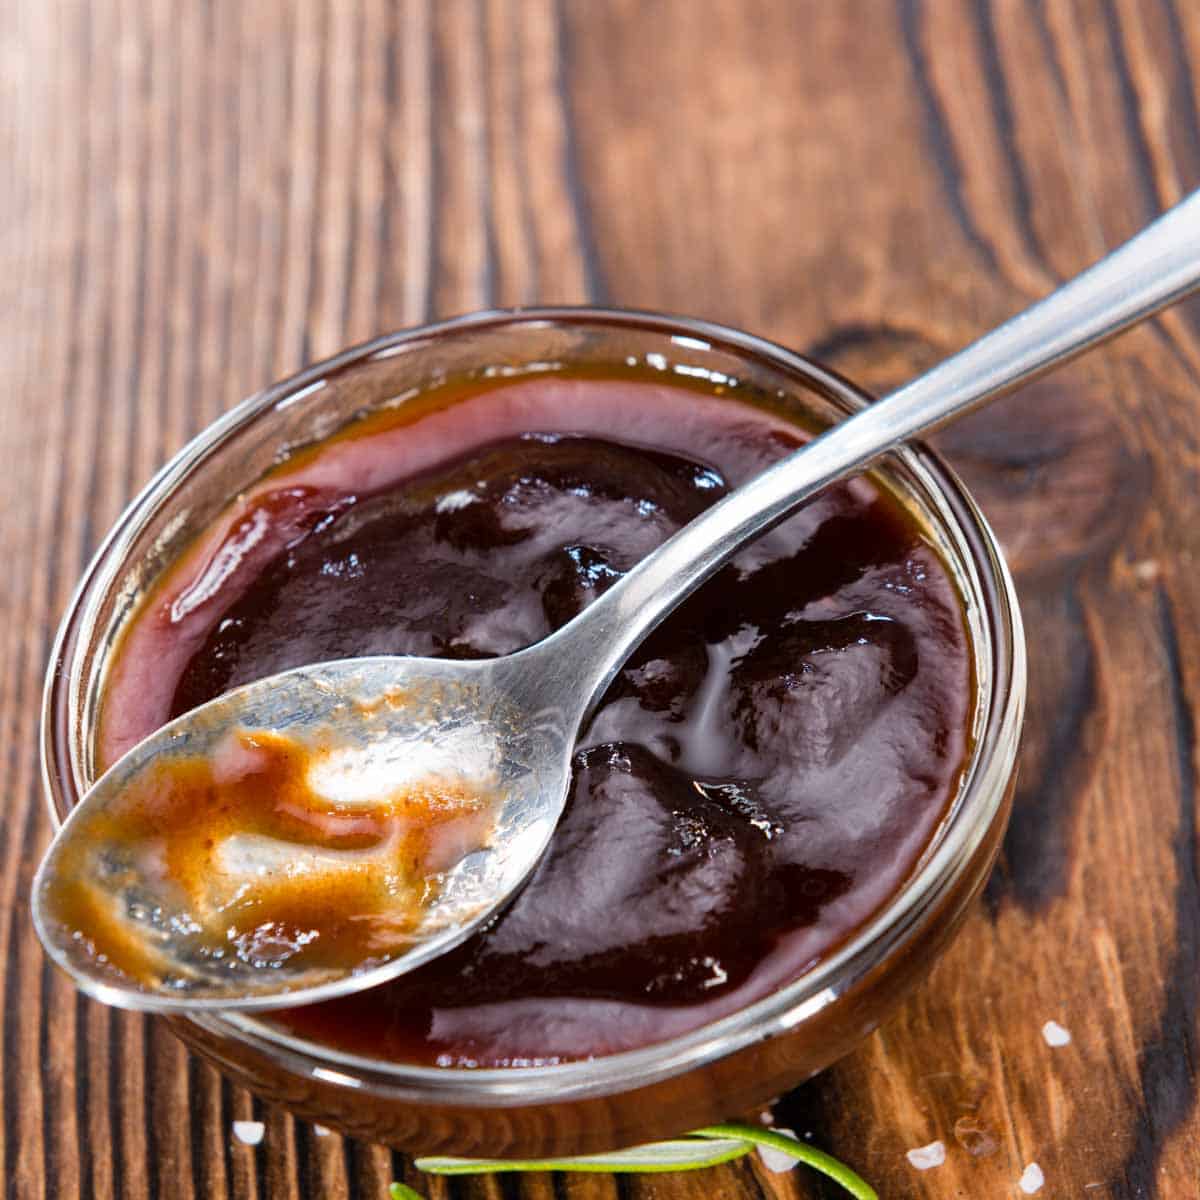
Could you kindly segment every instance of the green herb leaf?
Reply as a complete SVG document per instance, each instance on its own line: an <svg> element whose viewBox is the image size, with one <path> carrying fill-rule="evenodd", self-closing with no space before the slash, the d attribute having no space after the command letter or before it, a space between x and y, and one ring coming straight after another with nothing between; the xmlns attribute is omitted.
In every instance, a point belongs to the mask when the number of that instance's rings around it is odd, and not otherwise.
<svg viewBox="0 0 1200 1200"><path fill-rule="evenodd" d="M839 1184L857 1200L878 1200L878 1193L856 1173L832 1156L797 1139L767 1128L738 1123L724 1123L695 1131L695 1136L723 1141L732 1138L740 1138L755 1145L776 1149L793 1157L827 1176Z"/></svg>
<svg viewBox="0 0 1200 1200"><path fill-rule="evenodd" d="M742 1136L722 1137L708 1138L685 1138L633 1147L625 1150L573 1157L526 1161L475 1159L448 1157L423 1157L415 1160L416 1169L430 1174L451 1175L487 1173L506 1171L559 1171L621 1173L650 1173L700 1169L732 1160L749 1152L754 1147Z"/></svg>
<svg viewBox="0 0 1200 1200"><path fill-rule="evenodd" d="M412 1188L400 1182L392 1182L388 1189L390 1200L425 1200L420 1194Z"/></svg>
<svg viewBox="0 0 1200 1200"><path fill-rule="evenodd" d="M707 1168L742 1156L759 1146L776 1149L820 1172L839 1184L856 1200L878 1200L877 1192L850 1168L823 1151L777 1131L740 1123L729 1123L704 1128L682 1138L587 1156L518 1161L448 1157L426 1157L415 1159L416 1169L433 1175L461 1175L499 1172L560 1171L618 1173L657 1173Z"/></svg>

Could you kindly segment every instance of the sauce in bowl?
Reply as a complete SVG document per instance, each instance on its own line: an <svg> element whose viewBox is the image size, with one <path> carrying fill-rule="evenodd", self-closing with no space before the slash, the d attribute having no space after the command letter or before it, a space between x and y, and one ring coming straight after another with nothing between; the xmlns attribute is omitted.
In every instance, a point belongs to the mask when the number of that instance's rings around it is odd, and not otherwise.
<svg viewBox="0 0 1200 1200"><path fill-rule="evenodd" d="M357 995L271 1015L271 1021L320 1044L376 1058L449 1066L520 1066L582 1059L652 1044L710 1023L798 977L840 945L901 889L952 806L971 747L973 679L963 603L951 574L910 512L870 477L833 486L748 549L676 611L637 651L609 690L577 748L569 805L547 855L512 905L457 950L394 982ZM421 415L381 413L282 464L167 572L126 632L108 683L100 745L109 760L164 721L243 682L321 659L385 653L475 657L513 652L556 629L690 518L808 436L765 406L731 401L634 371L507 382L452 380Z"/></svg>

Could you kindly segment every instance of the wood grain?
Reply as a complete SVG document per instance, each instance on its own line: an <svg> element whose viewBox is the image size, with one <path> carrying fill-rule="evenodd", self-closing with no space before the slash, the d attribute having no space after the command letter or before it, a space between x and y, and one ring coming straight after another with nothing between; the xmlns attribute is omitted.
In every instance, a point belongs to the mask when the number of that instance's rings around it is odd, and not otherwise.
<svg viewBox="0 0 1200 1200"><path fill-rule="evenodd" d="M1070 275L1200 181L1200 9L1182 0L435 0L191 0L13 0L0 6L0 612L0 759L8 768L0 841L0 1177L11 1197L381 1198L392 1177L419 1184L431 1197L821 1197L833 1189L745 1161L699 1176L425 1181L391 1151L320 1134L227 1085L156 1024L86 1003L44 962L28 921L28 884L47 836L35 752L40 681L55 624L96 541L157 464L242 395L339 347L398 326L495 303L603 302L680 311L737 324L816 354L875 389L896 383ZM1189 1199L1200 1193L1200 902L1195 723L1200 690L1200 307L1190 304L946 434L941 444L978 493L1009 551L1025 607L1031 655L1030 709L1020 788L1002 864L959 941L900 1015L849 1059L778 1103L777 1118L853 1163L888 1197L1014 1196L1026 1162L1042 1165L1046 1196ZM944 1166L918 1174L903 1152L939 1138L948 1148ZM258 1149L232 1140L230 1121L255 1117L268 1124ZM1072 1031L1070 1046L1048 1048L1039 1029L1051 1017Z"/></svg>

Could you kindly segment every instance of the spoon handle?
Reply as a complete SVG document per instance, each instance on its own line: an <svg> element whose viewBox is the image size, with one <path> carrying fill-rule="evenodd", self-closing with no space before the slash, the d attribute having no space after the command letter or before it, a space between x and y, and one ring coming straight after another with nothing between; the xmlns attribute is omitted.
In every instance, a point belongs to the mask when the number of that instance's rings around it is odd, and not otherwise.
<svg viewBox="0 0 1200 1200"><path fill-rule="evenodd" d="M574 694L597 700L631 651L669 612L753 538L793 512L805 499L835 480L867 465L880 454L1004 393L1175 302L1200 285L1200 191L1183 200L1104 259L935 368L835 426L735 491L683 528L554 637L572 668L587 662L592 678L574 677Z"/></svg>

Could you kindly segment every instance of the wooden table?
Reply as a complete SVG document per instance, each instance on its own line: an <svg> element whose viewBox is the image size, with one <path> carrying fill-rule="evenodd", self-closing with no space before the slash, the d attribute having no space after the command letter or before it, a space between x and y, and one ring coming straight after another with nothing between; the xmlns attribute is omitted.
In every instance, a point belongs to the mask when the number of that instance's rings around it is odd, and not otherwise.
<svg viewBox="0 0 1200 1200"><path fill-rule="evenodd" d="M7 770L0 857L3 1062L0 1173L10 1197L381 1197L390 1178L409 1178L433 1197L834 1196L807 1177L771 1175L751 1160L698 1176L426 1181L385 1149L323 1136L256 1102L186 1055L162 1026L87 1003L45 963L28 920L28 884L48 834L35 753L39 688L52 633L80 570L108 525L157 464L241 396L315 358L384 330L486 305L595 301L685 312L736 324L813 353L877 390L904 379L1082 268L1200 180L1200 8L1187 0L654 0L211 0L9 0L0 6L0 604L0 758ZM1027 1163L1041 1164L1045 1197L1195 1198L1199 1193L1200 933L1195 716L1200 695L1200 505L1200 307L1177 311L955 429L940 443L975 488L1011 555L1027 617L1032 682L1021 781L1005 853L985 898L927 986L853 1056L779 1104L778 1118L855 1165L888 1197L1012 1197ZM904 1152L938 1139L947 1147L945 1165L918 1173ZM259 1149L232 1140L230 1121L257 1116L267 1124ZM1049 1047L1041 1029L1052 1018L1071 1032L1070 1045Z"/></svg>

